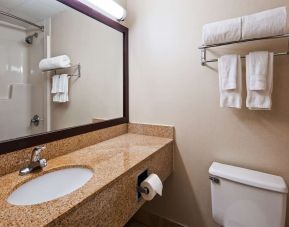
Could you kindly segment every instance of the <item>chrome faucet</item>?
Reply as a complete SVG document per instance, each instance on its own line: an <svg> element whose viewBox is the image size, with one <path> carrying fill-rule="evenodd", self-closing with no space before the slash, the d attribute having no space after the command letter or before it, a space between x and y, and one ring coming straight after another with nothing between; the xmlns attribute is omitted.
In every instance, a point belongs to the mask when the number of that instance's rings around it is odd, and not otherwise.
<svg viewBox="0 0 289 227"><path fill-rule="evenodd" d="M43 168L47 166L47 162L46 159L42 159L41 156L41 152L47 147L41 146L37 146L39 147L35 147L32 151L32 153L30 161L28 165L20 169L19 174L22 175L26 175L30 173Z"/></svg>

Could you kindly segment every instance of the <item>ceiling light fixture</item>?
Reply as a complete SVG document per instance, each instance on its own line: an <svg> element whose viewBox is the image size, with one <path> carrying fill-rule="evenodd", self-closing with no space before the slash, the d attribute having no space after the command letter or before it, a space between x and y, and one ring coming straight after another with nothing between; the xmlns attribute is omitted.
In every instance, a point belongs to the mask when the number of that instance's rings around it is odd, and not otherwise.
<svg viewBox="0 0 289 227"><path fill-rule="evenodd" d="M112 0L79 0L79 1L92 8L103 13L106 13L120 21L122 21L125 19L126 15L126 10L121 6L119 4Z"/></svg>

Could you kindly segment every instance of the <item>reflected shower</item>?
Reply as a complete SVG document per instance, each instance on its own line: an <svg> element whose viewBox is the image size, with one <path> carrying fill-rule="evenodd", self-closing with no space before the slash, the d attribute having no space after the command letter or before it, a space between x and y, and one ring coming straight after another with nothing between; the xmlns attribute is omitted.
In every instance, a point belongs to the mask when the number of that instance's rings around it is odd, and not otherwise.
<svg viewBox="0 0 289 227"><path fill-rule="evenodd" d="M25 42L28 44L32 44L33 43L33 39L38 37L38 33L34 33L33 35L28 36L25 38Z"/></svg>

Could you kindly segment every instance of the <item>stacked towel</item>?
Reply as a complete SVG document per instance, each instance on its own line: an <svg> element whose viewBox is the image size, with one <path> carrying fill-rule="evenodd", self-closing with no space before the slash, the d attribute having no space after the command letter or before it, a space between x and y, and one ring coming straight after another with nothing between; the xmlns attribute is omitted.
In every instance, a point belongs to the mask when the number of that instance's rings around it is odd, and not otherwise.
<svg viewBox="0 0 289 227"><path fill-rule="evenodd" d="M241 61L241 57L238 55L226 55L218 59L219 75L220 102L220 106L222 107L241 108L242 104L242 99L241 95L242 91L242 78Z"/></svg>
<svg viewBox="0 0 289 227"><path fill-rule="evenodd" d="M285 6L277 8L250 15L239 18L230 19L217 22L210 23L203 26L203 44L207 45L223 43L227 42L238 41L242 39L247 39L264 37L269 36L280 35L286 33L287 23L287 10Z"/></svg>
<svg viewBox="0 0 289 227"><path fill-rule="evenodd" d="M279 35L284 34L286 31L287 17L287 12L286 7L279 7L281 8L277 8L250 15L242 17L242 38L245 39L257 38L261 37Z"/></svg>
<svg viewBox="0 0 289 227"><path fill-rule="evenodd" d="M68 94L69 81L69 77L67 74L64 74L60 75L56 75L52 77L52 88L51 93L54 94L53 97L53 102L57 102L62 103L67 102L69 101Z"/></svg>
<svg viewBox="0 0 289 227"><path fill-rule="evenodd" d="M207 45L211 44L215 44L234 41L237 41L241 39L241 18L238 18L234 19L230 19L222 21L211 23L204 25L203 30L203 43Z"/></svg>
<svg viewBox="0 0 289 227"><path fill-rule="evenodd" d="M246 56L246 74L247 92L247 96L246 105L249 109L254 110L270 110L272 105L271 96L273 88L273 70L274 54L266 52L254 52Z"/></svg>
<svg viewBox="0 0 289 227"><path fill-rule="evenodd" d="M71 62L69 57L66 55L63 55L59 56L51 58L42 59L39 64L39 68L43 71L56 69L61 68L65 68L70 67Z"/></svg>

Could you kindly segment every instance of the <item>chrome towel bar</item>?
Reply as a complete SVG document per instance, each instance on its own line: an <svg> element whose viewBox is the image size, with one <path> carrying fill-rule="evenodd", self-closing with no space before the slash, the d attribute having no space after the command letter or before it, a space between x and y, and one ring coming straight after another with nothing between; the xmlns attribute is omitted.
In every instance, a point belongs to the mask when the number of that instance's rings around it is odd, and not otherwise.
<svg viewBox="0 0 289 227"><path fill-rule="evenodd" d="M77 74L76 75L74 74L68 76L72 77L76 77L80 78L81 76L81 65L79 64L75 65L74 65L67 67L63 68L59 68L47 70L41 71L44 72L54 72L54 76L55 75L57 74L57 70L62 70L74 68L78 68L75 70L77 70Z"/></svg>
<svg viewBox="0 0 289 227"><path fill-rule="evenodd" d="M235 44L239 44L249 42L263 40L278 39L285 38L289 38L289 34L289 33L281 35L257 38L241 40L240 41L228 42L216 44L207 45L203 45L198 48L199 49L201 50L201 65L204 66L208 63L215 62L219 61L217 60L219 59L207 59L207 49L217 47ZM288 47L287 52L274 53L274 56L284 56L289 55L289 39L288 40ZM241 58L245 58L245 56L241 56Z"/></svg>

